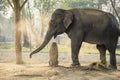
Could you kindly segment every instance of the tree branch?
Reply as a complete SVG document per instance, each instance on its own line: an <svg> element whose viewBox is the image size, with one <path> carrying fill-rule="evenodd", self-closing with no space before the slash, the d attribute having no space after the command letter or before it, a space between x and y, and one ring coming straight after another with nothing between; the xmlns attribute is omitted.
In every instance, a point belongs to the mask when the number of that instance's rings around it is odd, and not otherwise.
<svg viewBox="0 0 120 80"><path fill-rule="evenodd" d="M25 0L21 7L20 8L21 11L23 7L28 0Z"/></svg>
<svg viewBox="0 0 120 80"><path fill-rule="evenodd" d="M11 0L7 0L9 4L12 8L14 11L14 8L10 1Z"/></svg>
<svg viewBox="0 0 120 80"><path fill-rule="evenodd" d="M110 0L112 7L116 14L116 17L117 15L119 22L120 20L120 18L116 9L115 8L115 3L114 5L112 0Z"/></svg>

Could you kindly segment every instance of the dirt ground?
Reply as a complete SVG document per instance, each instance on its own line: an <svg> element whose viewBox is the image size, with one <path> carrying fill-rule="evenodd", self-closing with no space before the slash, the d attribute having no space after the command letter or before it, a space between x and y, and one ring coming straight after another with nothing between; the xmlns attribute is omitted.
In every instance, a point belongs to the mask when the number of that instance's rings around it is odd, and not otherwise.
<svg viewBox="0 0 120 80"><path fill-rule="evenodd" d="M24 52L23 55L23 59L25 63L26 64L19 65L15 64L15 56L14 52L0 52L0 80L120 80L120 57L118 54L117 57L117 62L118 70L104 70L99 71L97 70L90 70L86 69L87 66L93 62L99 61L99 54L82 54L82 52L79 56L80 61L82 66L84 67L80 68L69 68L69 67L71 63L71 58L70 54L63 53L59 53L59 67L49 67L48 60L49 62L49 54L47 53L40 53L35 55L34 54L32 59L29 59L29 52ZM107 55L107 60L109 64L109 55Z"/></svg>

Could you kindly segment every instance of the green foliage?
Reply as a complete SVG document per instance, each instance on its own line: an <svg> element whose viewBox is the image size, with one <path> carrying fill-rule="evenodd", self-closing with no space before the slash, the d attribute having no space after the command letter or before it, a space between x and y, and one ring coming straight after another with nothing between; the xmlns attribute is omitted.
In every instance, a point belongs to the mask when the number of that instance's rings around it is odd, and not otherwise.
<svg viewBox="0 0 120 80"><path fill-rule="evenodd" d="M120 7L116 7L117 12L120 13Z"/></svg>
<svg viewBox="0 0 120 80"><path fill-rule="evenodd" d="M8 9L8 5L7 0L0 0L0 13L7 14Z"/></svg>
<svg viewBox="0 0 120 80"><path fill-rule="evenodd" d="M15 49L14 43L10 43L0 42L0 51L14 51Z"/></svg>
<svg viewBox="0 0 120 80"><path fill-rule="evenodd" d="M98 0L98 3L101 4L107 4L107 1L109 0Z"/></svg>
<svg viewBox="0 0 120 80"><path fill-rule="evenodd" d="M34 0L34 7L38 9L42 14L45 13L50 12L55 8L54 4L55 5L57 0Z"/></svg>
<svg viewBox="0 0 120 80"><path fill-rule="evenodd" d="M85 7L83 8L88 7L89 7L89 8L93 6L95 4L91 1L93 0L75 0L71 2L70 1L68 6L72 8L78 8Z"/></svg>
<svg viewBox="0 0 120 80"><path fill-rule="evenodd" d="M65 45L58 45L57 44L59 53L70 53L71 50L69 49L71 48ZM41 53L49 53L50 47L51 46L47 46L41 50ZM36 49L35 47L33 50Z"/></svg>
<svg viewBox="0 0 120 80"><path fill-rule="evenodd" d="M15 49L14 50L15 46L14 43L0 43L0 50L3 51L14 51ZM80 51L80 53L94 54L99 54L98 50L95 48L93 48L89 49L91 48L86 48L82 47ZM59 53L69 53L70 55L71 51L71 50L70 46L62 45L58 45L58 49ZM40 52L43 53L49 53L50 47L51 46L47 46ZM22 51L30 51L30 49L28 48L23 47ZM120 49L116 49L116 54L120 55L118 54L120 54ZM35 48L31 49L33 50L37 49ZM108 54L109 54L108 50L107 53Z"/></svg>
<svg viewBox="0 0 120 80"><path fill-rule="evenodd" d="M99 9L100 6L101 8L102 4L106 4L108 3L106 2L109 0L71 0L73 1L69 0L63 0L64 4L65 5L69 7L70 8L94 8Z"/></svg>

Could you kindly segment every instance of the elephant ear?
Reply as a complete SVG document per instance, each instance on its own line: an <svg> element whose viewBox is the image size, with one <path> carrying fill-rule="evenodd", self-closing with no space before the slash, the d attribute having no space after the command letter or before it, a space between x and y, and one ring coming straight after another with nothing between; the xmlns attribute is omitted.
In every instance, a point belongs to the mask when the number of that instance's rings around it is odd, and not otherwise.
<svg viewBox="0 0 120 80"><path fill-rule="evenodd" d="M72 12L70 12L66 11L64 21L63 22L66 29L69 27L72 22L73 18L73 16Z"/></svg>

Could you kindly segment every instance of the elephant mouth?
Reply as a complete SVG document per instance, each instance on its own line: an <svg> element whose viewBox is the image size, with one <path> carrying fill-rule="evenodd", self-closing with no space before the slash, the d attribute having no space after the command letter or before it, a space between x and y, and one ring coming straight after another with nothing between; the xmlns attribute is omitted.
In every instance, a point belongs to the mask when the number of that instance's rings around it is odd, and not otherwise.
<svg viewBox="0 0 120 80"><path fill-rule="evenodd" d="M53 34L55 35L53 35L54 37L55 38L59 35L65 32L66 32L66 28L62 28L61 26L61 29L56 29Z"/></svg>
<svg viewBox="0 0 120 80"><path fill-rule="evenodd" d="M54 39L59 35L65 32L60 32L56 33L55 31L54 35Z"/></svg>

